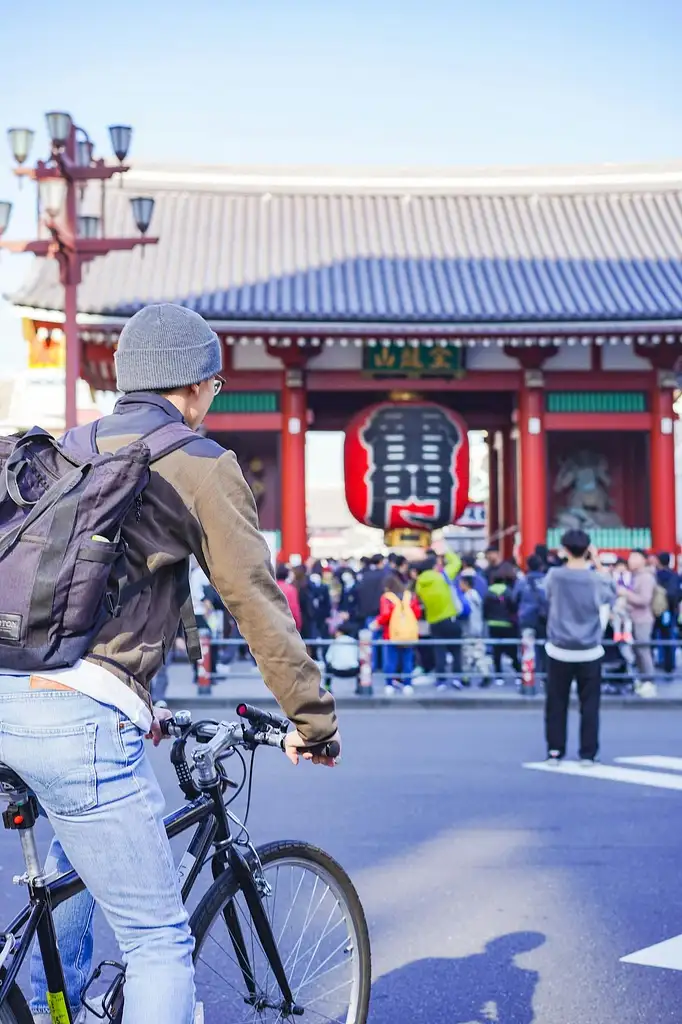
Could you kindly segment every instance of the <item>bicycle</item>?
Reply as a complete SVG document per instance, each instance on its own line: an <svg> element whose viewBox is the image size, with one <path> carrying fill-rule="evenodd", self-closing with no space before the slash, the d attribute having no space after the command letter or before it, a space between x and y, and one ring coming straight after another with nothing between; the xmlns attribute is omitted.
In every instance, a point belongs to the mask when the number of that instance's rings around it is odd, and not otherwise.
<svg viewBox="0 0 682 1024"><path fill-rule="evenodd" d="M366 921L360 900L347 874L327 853L302 841L271 842L256 849L246 828L250 808L255 750L262 745L282 748L289 722L278 716L241 703L236 722L192 721L190 712L179 712L163 726L174 740L170 757L187 803L163 819L169 839L196 828L177 871L185 903L206 864L210 861L213 881L191 915L197 992L205 1024L228 1020L233 1024L265 1024L303 1019L340 1024L366 1024L371 984L371 953ZM22 779L6 766L0 764L0 794L10 799L3 820L5 827L19 832L27 872L15 881L28 887L29 903L0 935L0 1024L32 1024L32 1016L16 979L36 937L45 969L54 1024L70 1024L73 1019L66 996L62 966L56 942L52 910L86 888L74 871L52 879L42 875L34 833L39 806ZM95 970L82 992L81 1001L96 1018L121 1024L126 968L114 961L104 961ZM228 807L247 786L247 802L243 823ZM241 760L243 771L240 785L228 778L226 764L232 756ZM109 971L115 974L98 1004L90 994ZM334 757L339 747L330 744L313 750ZM189 765L186 743L196 741ZM248 769L243 751L252 753Z"/></svg>

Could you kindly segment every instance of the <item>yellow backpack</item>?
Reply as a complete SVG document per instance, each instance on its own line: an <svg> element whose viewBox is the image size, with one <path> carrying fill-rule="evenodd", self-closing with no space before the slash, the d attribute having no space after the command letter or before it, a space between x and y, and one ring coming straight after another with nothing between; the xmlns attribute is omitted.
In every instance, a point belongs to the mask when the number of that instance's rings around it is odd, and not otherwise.
<svg viewBox="0 0 682 1024"><path fill-rule="evenodd" d="M395 594L389 593L385 595L395 604L389 621L388 628L389 639L395 643L416 643L419 637L418 621L412 607L412 594L406 590L401 601Z"/></svg>

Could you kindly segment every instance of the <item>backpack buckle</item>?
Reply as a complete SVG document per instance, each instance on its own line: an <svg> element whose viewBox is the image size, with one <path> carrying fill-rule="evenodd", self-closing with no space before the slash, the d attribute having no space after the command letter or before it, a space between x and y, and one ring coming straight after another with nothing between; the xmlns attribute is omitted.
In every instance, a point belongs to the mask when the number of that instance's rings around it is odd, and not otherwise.
<svg viewBox="0 0 682 1024"><path fill-rule="evenodd" d="M105 601L107 610L111 618L116 618L120 617L122 606L122 602L121 598L122 594L122 589L121 582L119 580L116 594L110 591L106 595Z"/></svg>

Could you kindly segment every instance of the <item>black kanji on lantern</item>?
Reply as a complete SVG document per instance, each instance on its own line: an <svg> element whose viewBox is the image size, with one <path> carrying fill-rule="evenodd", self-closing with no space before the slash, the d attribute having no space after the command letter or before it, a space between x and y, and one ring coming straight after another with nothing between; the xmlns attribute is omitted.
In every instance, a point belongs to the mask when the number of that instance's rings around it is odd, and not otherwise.
<svg viewBox="0 0 682 1024"><path fill-rule="evenodd" d="M432 528L449 523L452 517L457 483L454 473L454 455L462 439L461 431L445 411L437 407L405 404L377 409L362 433L362 439L369 452L370 471L367 479L369 519L375 524L388 528L422 523Z"/></svg>

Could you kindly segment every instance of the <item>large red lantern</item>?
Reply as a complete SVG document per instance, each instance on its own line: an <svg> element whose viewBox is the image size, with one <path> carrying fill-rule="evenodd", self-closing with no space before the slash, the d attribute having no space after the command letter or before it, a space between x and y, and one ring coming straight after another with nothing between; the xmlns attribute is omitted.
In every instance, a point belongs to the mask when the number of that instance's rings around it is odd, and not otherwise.
<svg viewBox="0 0 682 1024"><path fill-rule="evenodd" d="M452 523L462 515L468 502L469 472L469 450L466 424L460 416L448 409L431 402L411 401L396 403L382 403L365 409L352 420L347 429L344 450L345 492L349 509L355 518L364 524L387 530L432 530Z"/></svg>

